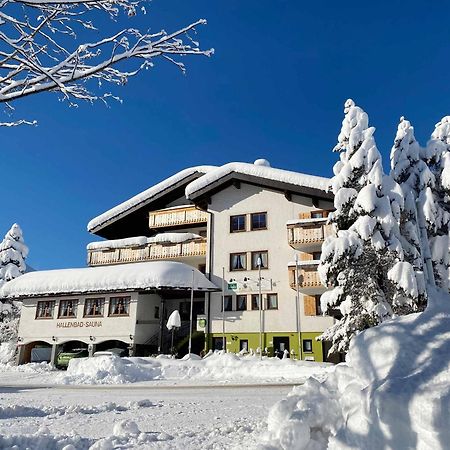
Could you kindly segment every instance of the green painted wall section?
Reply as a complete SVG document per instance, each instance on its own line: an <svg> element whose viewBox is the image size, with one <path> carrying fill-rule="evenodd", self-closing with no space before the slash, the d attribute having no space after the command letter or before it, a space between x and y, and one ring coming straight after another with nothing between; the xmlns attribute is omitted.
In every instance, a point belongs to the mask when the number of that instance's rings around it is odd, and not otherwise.
<svg viewBox="0 0 450 450"><path fill-rule="evenodd" d="M248 348L255 351L259 346L259 333L226 333L226 348L228 352L237 353L240 351L240 340L248 340ZM274 350L273 337L289 337L289 351L294 350L294 357L298 358L299 352L298 337L298 333L294 332L290 333L263 333L263 348L268 348L269 356L274 356ZM309 357L314 357L314 361L323 362L324 358L322 342L316 341L316 337L321 335L321 332L302 332L301 337L302 341L307 340L312 340L312 352L302 352L302 359ZM222 339L222 334L214 333L207 336L207 349L212 349L213 338Z"/></svg>

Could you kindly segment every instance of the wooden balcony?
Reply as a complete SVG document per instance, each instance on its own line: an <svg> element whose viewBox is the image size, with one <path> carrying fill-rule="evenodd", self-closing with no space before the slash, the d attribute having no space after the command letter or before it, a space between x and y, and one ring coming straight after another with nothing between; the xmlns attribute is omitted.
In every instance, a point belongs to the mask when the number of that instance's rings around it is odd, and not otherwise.
<svg viewBox="0 0 450 450"><path fill-rule="evenodd" d="M320 247L326 237L333 235L333 228L331 224L327 224L327 218L321 218L317 219L300 219L296 221L289 222L287 226L289 245L295 249L305 252L310 252Z"/></svg>
<svg viewBox="0 0 450 450"><path fill-rule="evenodd" d="M169 227L178 227L186 225L192 225L206 223L208 218L208 213L193 206L188 206L184 207L174 208L154 211L149 212L149 225L150 229L153 229Z"/></svg>
<svg viewBox="0 0 450 450"><path fill-rule="evenodd" d="M319 273L316 271L320 261L314 260L310 261L300 261L298 271L298 285L299 291L305 294L318 294L323 292L327 289L323 285L320 279ZM292 289L297 289L296 280L296 271L295 264L289 264L288 271L289 269L289 282Z"/></svg>
<svg viewBox="0 0 450 450"><path fill-rule="evenodd" d="M157 260L184 260L189 258L198 263L206 257L207 245L206 239L198 239L180 243L151 243L140 246L135 246L107 249L96 249L88 250L88 265L92 266L116 264Z"/></svg>

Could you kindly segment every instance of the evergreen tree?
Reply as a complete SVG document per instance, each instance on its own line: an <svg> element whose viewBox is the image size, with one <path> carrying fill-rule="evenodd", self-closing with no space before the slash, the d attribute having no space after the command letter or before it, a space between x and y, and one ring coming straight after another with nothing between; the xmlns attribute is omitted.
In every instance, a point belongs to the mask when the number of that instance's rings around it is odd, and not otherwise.
<svg viewBox="0 0 450 450"><path fill-rule="evenodd" d="M332 289L322 295L321 302L323 310L332 313L338 309L342 317L319 338L333 343L329 353L347 350L352 336L391 317L396 313L404 313L416 309L419 298L419 289L412 265L404 259L399 226L401 212L404 206L402 191L399 185L383 173L381 157L373 136L375 129L369 126L367 114L350 99L345 104L345 114L335 151L340 152L340 159L333 169L332 189L335 197L334 203L336 211L332 214L330 220L335 226L336 236L327 238L322 248L322 256L319 271L322 281Z"/></svg>
<svg viewBox="0 0 450 450"><path fill-rule="evenodd" d="M423 216L431 250L431 256L435 282L441 288L448 289L449 267L449 234L450 212L450 117L447 116L437 123L426 148L422 150L421 157L429 167L436 181L424 190L419 199L419 210Z"/></svg>
<svg viewBox="0 0 450 450"><path fill-rule="evenodd" d="M0 286L9 281L22 275L26 269L25 259L28 254L28 248L24 243L22 231L18 224L14 224L8 232L0 245ZM1 343L15 339L17 335L17 329L20 312L20 302L10 301L5 300L0 303L0 337Z"/></svg>

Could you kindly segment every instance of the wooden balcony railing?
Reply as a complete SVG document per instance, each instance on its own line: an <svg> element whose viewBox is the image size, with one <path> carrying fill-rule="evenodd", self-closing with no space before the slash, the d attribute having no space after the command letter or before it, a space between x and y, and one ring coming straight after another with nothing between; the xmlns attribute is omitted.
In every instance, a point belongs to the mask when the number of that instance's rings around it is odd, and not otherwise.
<svg viewBox="0 0 450 450"><path fill-rule="evenodd" d="M327 237L333 234L333 229L332 225L326 223L327 219L325 217L324 219L299 221L287 225L288 235L288 242L292 247L301 249L304 246L309 246L312 244L321 244L325 239Z"/></svg>
<svg viewBox="0 0 450 450"><path fill-rule="evenodd" d="M187 257L206 256L207 244L206 239L194 240L181 243L151 243L137 247L127 247L108 249L96 249L88 250L88 265L92 266L124 263L145 261L158 260L167 260Z"/></svg>
<svg viewBox="0 0 450 450"><path fill-rule="evenodd" d="M298 275L299 290L305 290L307 291L321 289L319 290L325 289L320 279L317 269L318 261L310 265L306 266L302 264L298 271ZM295 266L289 266L289 280L291 288L296 289Z"/></svg>
<svg viewBox="0 0 450 450"><path fill-rule="evenodd" d="M188 207L165 209L163 210L153 211L149 213L149 227L152 229L158 228L193 224L206 223L208 218L208 213L193 206L186 206Z"/></svg>

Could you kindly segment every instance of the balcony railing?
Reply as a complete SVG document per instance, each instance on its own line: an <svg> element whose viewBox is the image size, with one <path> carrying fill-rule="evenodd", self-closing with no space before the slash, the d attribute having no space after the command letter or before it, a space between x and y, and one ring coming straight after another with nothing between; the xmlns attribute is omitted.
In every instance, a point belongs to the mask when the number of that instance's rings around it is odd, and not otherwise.
<svg viewBox="0 0 450 450"><path fill-rule="evenodd" d="M319 273L317 271L317 267L320 261L301 261L298 270L298 286L300 291L305 292L321 291L326 290L322 283L320 279ZM295 265L290 264L288 268L289 272L289 280L291 288L296 289L296 270Z"/></svg>
<svg viewBox="0 0 450 450"><path fill-rule="evenodd" d="M288 234L288 242L292 247L300 250L313 247L314 246L322 243L328 236L333 235L333 229L332 225L326 223L327 218L320 219L300 219L294 222L290 222L287 226Z"/></svg>
<svg viewBox="0 0 450 450"><path fill-rule="evenodd" d="M193 206L174 208L149 212L149 227L152 229L166 227L195 224L202 223L206 223L208 218L208 213Z"/></svg>
<svg viewBox="0 0 450 450"><path fill-rule="evenodd" d="M125 247L109 249L96 249L88 250L88 265L92 266L124 263L145 261L158 260L166 260L183 258L188 257L202 257L206 256L207 244L206 239L202 239L179 243L150 243L142 246L132 247Z"/></svg>

